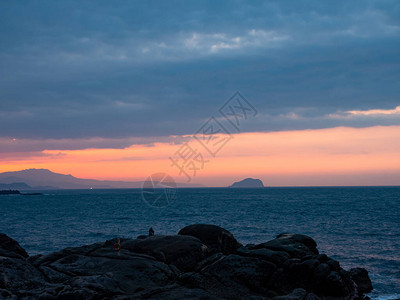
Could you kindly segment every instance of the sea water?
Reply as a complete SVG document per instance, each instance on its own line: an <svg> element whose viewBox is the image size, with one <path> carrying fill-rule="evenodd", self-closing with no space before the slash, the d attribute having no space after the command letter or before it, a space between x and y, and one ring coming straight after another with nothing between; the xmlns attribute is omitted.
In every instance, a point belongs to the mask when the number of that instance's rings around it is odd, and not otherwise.
<svg viewBox="0 0 400 300"><path fill-rule="evenodd" d="M162 208L149 206L142 198L141 189L107 190L71 190L45 191L40 196L22 196L16 195L0 196L0 231L15 239L32 255L59 250L65 247L88 244L116 237L119 229L121 237L133 238L141 234L147 234L149 227L153 227L157 234L176 234L178 230L189 224L200 223L216 224L230 231L243 244L264 242L283 232L291 232L309 235L317 242L320 252L325 253L340 262L342 267L346 269L359 266L368 269L375 290L369 296L374 299L391 299L400 298L400 187L328 187L302 188L293 188L233 189L227 188L205 188L179 189L170 205Z"/></svg>

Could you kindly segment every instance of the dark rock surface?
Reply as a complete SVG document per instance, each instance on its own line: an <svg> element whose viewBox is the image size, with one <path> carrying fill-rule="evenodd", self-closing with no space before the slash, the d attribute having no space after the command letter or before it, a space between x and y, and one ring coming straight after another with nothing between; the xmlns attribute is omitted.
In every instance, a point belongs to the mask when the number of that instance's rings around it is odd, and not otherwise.
<svg viewBox="0 0 400 300"><path fill-rule="evenodd" d="M278 235L274 240L256 245L241 246L229 231L217 226L200 224L184 227L178 235L142 237L138 239L121 239L121 251L114 251L116 239L84 246L64 249L58 252L30 257L18 243L4 234L0 234L0 299L247 299L306 300L363 299L364 293L371 292L372 284L365 269L357 268L346 271L340 267L339 263L324 254L319 254L314 240L304 235L287 233Z"/></svg>
<svg viewBox="0 0 400 300"><path fill-rule="evenodd" d="M2 233L0 233L0 251L9 252L10 252L23 257L28 257L28 255L26 251L19 245L19 243L6 235Z"/></svg>
<svg viewBox="0 0 400 300"><path fill-rule="evenodd" d="M209 248L211 252L221 252L224 254L229 254L234 253L236 249L242 246L234 237L230 232L220 227L215 225L203 224L193 224L185 227L178 232L178 235L183 235L196 237L204 243Z"/></svg>
<svg viewBox="0 0 400 300"><path fill-rule="evenodd" d="M195 237L191 236L176 235L174 236L150 236L145 239L128 240L121 243L122 248L134 253L142 253L150 255L159 261L164 262L169 265L173 265L182 271L191 270L199 262L208 256L209 250L207 246L202 241Z"/></svg>
<svg viewBox="0 0 400 300"><path fill-rule="evenodd" d="M373 287L370 278L369 278L367 270L363 268L354 268L349 271L351 279L357 284L359 292L364 293L368 293L372 291Z"/></svg>

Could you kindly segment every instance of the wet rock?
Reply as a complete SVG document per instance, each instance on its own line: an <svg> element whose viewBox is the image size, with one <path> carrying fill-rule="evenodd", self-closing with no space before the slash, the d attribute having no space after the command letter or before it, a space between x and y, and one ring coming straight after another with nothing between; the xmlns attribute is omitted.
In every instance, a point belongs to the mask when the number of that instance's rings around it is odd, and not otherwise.
<svg viewBox="0 0 400 300"><path fill-rule="evenodd" d="M189 236L175 235L177 236L152 236L142 240L131 240L121 243L121 247L132 252L143 253L154 257L159 261L175 265L179 270L186 271L193 269L196 265L199 262L210 254L207 246L201 241L195 237Z"/></svg>
<svg viewBox="0 0 400 300"><path fill-rule="evenodd" d="M238 254L244 256L253 257L268 261L273 263L277 265L282 265L286 260L290 258L289 254L285 252L281 251L275 251L265 248L263 248L251 250L246 247L241 247L236 250L237 255Z"/></svg>
<svg viewBox="0 0 400 300"><path fill-rule="evenodd" d="M215 225L203 224L193 224L185 227L178 232L179 235L187 235L195 237L202 241L202 242L208 246L211 252L221 252L224 254L229 254L233 253L236 249L240 247L241 245L234 237L230 232L220 227Z"/></svg>
<svg viewBox="0 0 400 300"><path fill-rule="evenodd" d="M115 239L80 247L67 248L57 252L29 257L23 249L13 240L2 234L0 250L0 299L164 299L247 299L251 300L272 299L278 300L363 299L363 294L373 289L367 272L359 267L348 272L342 269L338 262L318 252L315 241L309 237L297 234L281 234L274 240L257 245L241 246L231 234L218 226L204 225L194 225L180 231L193 234L182 234L171 236L156 236L134 239L121 239L121 248L118 252L114 249Z"/></svg>
<svg viewBox="0 0 400 300"><path fill-rule="evenodd" d="M2 289L0 287L0 299L10 299L15 300L13 299L17 300L18 299L16 295L14 295L10 292L8 290Z"/></svg>
<svg viewBox="0 0 400 300"><path fill-rule="evenodd" d="M350 269L349 273L351 278L355 283L357 285L359 293L362 294L371 292L373 288L372 285L371 281L368 275L368 271L366 269L362 268L352 268L354 269Z"/></svg>
<svg viewBox="0 0 400 300"><path fill-rule="evenodd" d="M292 268L292 266L296 264L300 264L301 263L301 259L297 258L291 258L287 260L286 260L283 265L283 268L286 269Z"/></svg>
<svg viewBox="0 0 400 300"><path fill-rule="evenodd" d="M275 239L265 243L260 244L254 247L255 249L264 248L276 251L282 251L288 253L291 257L296 258L301 258L308 255L319 255L318 251L316 247L317 245L315 241L311 238L305 235L288 233L284 233L279 235Z"/></svg>
<svg viewBox="0 0 400 300"><path fill-rule="evenodd" d="M290 277L293 283L300 286L307 285L308 282L311 282L311 278L313 274L314 269L319 266L319 262L317 259L313 259L311 258L300 263L294 264L292 268L288 270L292 271L291 272Z"/></svg>
<svg viewBox="0 0 400 300"><path fill-rule="evenodd" d="M306 290L302 289L303 288L300 288L293 290L291 293L286 295L274 297L273 300L302 300L306 297L307 293Z"/></svg>
<svg viewBox="0 0 400 300"><path fill-rule="evenodd" d="M327 262L327 263L331 269L332 270L338 272L340 269L340 265L338 261L331 259L330 258Z"/></svg>
<svg viewBox="0 0 400 300"><path fill-rule="evenodd" d="M195 266L194 271L200 271L209 265L210 265L223 258L224 257L226 257L221 253L215 253L205 259L201 261Z"/></svg>
<svg viewBox="0 0 400 300"><path fill-rule="evenodd" d="M293 244L299 243L303 244L308 248L311 250L312 254L318 255L317 244L311 237L304 235L300 234L286 233L282 233L277 236L277 239L285 240L287 241L291 241L288 243L295 243Z"/></svg>
<svg viewBox="0 0 400 300"><path fill-rule="evenodd" d="M320 300L320 298L316 295L313 293L308 293L304 298L304 300Z"/></svg>
<svg viewBox="0 0 400 300"><path fill-rule="evenodd" d="M41 266L37 269L45 276L47 282L48 281L49 281L53 283L64 283L71 279L71 276L69 276L63 273L57 271L49 267L45 266Z"/></svg>
<svg viewBox="0 0 400 300"><path fill-rule="evenodd" d="M199 287L207 290L220 297L228 298L231 297L242 298L248 295L259 294L261 295L267 292L267 284L269 279L276 269L275 265L269 262L256 258L244 257L233 254L227 256L208 266L200 272L199 281Z"/></svg>
<svg viewBox="0 0 400 300"><path fill-rule="evenodd" d="M316 258L322 263L326 263L329 259L329 257L325 254L318 254Z"/></svg>
<svg viewBox="0 0 400 300"><path fill-rule="evenodd" d="M176 284L171 284L171 285L160 288L153 289L147 290L137 294L135 299L155 299L162 300L166 299L187 300L218 300L222 299L211 294L204 290L196 288L191 289L180 286Z"/></svg>
<svg viewBox="0 0 400 300"><path fill-rule="evenodd" d="M40 271L30 264L25 260L6 257L0 257L0 289L7 290L11 294L15 294L15 292L22 292L40 289L45 287L46 283L45 278Z"/></svg>
<svg viewBox="0 0 400 300"><path fill-rule="evenodd" d="M11 238L6 235L7 234L0 233L0 255L4 256L8 256L14 254L16 254L20 256L25 258L29 256L25 250L20 246L18 242ZM14 257L16 256L12 256L10 257ZM6 254L9 253L8 255Z"/></svg>
<svg viewBox="0 0 400 300"><path fill-rule="evenodd" d="M333 296L340 297L346 296L347 292L345 283L343 279L338 272L332 271L327 275L327 276L324 281L323 284L320 288L320 293L323 293L322 292L327 295Z"/></svg>
<svg viewBox="0 0 400 300"><path fill-rule="evenodd" d="M320 263L314 270L313 273L312 282L316 285L318 285L322 283L328 275L329 274L331 270L328 264L324 263Z"/></svg>

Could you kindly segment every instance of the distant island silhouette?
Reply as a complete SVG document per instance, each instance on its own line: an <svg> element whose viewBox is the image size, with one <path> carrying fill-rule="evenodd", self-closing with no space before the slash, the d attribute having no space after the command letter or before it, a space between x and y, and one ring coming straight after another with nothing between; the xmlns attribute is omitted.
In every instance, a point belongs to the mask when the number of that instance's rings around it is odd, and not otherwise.
<svg viewBox="0 0 400 300"><path fill-rule="evenodd" d="M91 179L83 179L75 177L71 175L67 175L56 173L46 169L27 169L25 170L0 173L0 190L16 189L22 191L45 190L68 189L108 189L131 188L141 188L143 185L143 181L130 182L126 181L97 180ZM203 185L191 183L184 183L176 182L177 187L204 187Z"/></svg>
<svg viewBox="0 0 400 300"><path fill-rule="evenodd" d="M240 181L236 182L235 182L230 186L228 187L235 188L260 188L264 187L263 182L259 179L247 178Z"/></svg>

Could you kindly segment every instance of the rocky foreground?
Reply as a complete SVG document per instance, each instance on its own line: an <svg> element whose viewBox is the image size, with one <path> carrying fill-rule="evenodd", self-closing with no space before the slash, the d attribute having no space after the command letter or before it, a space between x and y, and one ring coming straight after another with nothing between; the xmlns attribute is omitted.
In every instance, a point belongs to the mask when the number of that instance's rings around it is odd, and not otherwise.
<svg viewBox="0 0 400 300"><path fill-rule="evenodd" d="M0 298L11 299L273 299L277 300L350 299L361 299L373 289L366 269L357 268L347 271L341 268L338 262L318 252L316 242L308 236L288 233L278 235L275 239L261 244L242 246L231 233L217 226L197 224L183 228L177 235L165 236L141 236L136 239L121 239L121 251L114 250L116 239L75 248L69 248L49 254L29 257L25 250L14 240L0 233Z"/></svg>

